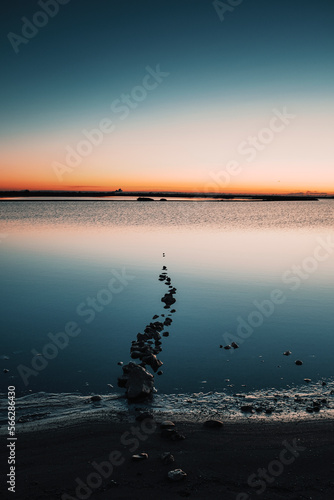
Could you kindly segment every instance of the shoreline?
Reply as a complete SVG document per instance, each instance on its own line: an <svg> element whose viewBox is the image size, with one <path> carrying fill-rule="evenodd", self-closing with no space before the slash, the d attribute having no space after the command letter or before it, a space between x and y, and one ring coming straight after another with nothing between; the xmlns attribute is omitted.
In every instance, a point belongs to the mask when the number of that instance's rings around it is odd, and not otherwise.
<svg viewBox="0 0 334 500"><path fill-rule="evenodd" d="M40 392L27 394L16 398L16 422L19 430L38 427L40 429L57 427L59 421L64 425L94 419L102 422L106 416L121 413L126 421L131 421L138 408L144 411L150 411L159 418L182 420L195 423L205 418L222 418L229 421L242 422L249 420L255 422L267 421L278 422L322 418L334 418L334 379L327 379L326 383L322 380L282 389L268 388L260 390L242 391L234 392L233 387L223 392L210 391L206 392L165 394L157 392L148 400L141 400L128 401L125 394L118 392L111 392L107 394L55 393ZM6 434L7 403L6 394L0 394L0 436Z"/></svg>
<svg viewBox="0 0 334 500"><path fill-rule="evenodd" d="M223 428L208 428L202 425L205 419L195 422L174 419L177 431L186 438L174 441L161 437L160 423L164 420L163 415L152 419L136 420L135 415L142 413L134 408L133 415L127 421L123 412L106 415L104 420L91 419L68 426L60 425L56 428L42 430L38 428L29 432L17 431L16 499L23 499L102 499L167 499L185 497L197 499L216 498L243 500L261 498L265 500L311 498L315 500L334 498L332 448L334 443L334 418L315 417L287 422L257 421L231 421L222 417ZM188 476L180 482L169 482L167 475L168 471L181 468ZM175 461L169 464L163 463L160 456L164 452L171 452ZM136 462L131 458L134 453L148 453L148 459ZM258 469L267 469L267 480L257 478ZM2 462L7 453L3 445L0 452ZM256 492L265 487L261 496Z"/></svg>

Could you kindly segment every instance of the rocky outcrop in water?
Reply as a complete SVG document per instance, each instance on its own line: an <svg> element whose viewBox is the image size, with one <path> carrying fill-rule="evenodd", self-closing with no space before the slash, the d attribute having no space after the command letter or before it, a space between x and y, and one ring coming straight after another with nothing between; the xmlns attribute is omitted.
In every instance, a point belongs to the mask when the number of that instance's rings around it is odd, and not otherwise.
<svg viewBox="0 0 334 500"><path fill-rule="evenodd" d="M169 332L165 331L165 327L170 327L172 323L172 318L161 314L162 321L151 321L144 329L143 333L139 332L131 345L130 352L130 356L132 360L137 360L137 362L130 361L127 365L123 366L123 375L118 378L118 386L126 388L126 397L130 400L140 400L151 396L154 390L154 375L148 371L147 367L151 368L153 372L161 375L164 373L159 369L163 365L162 361L158 359L157 355L162 351L162 337L169 337ZM171 305L175 303L176 288L172 286L171 279L167 273L167 267L163 266L161 274L159 276L159 281L164 282L169 287L169 291L162 297L161 301L165 304L164 308L169 309ZM152 320L157 320L160 316L155 314ZM176 312L174 308L169 315Z"/></svg>
<svg viewBox="0 0 334 500"><path fill-rule="evenodd" d="M123 376L118 379L118 386L126 388L126 395L128 399L138 399L145 398L151 394L153 390L154 386L154 378L152 374L147 371L144 367L137 364L133 362L131 362L123 367Z"/></svg>

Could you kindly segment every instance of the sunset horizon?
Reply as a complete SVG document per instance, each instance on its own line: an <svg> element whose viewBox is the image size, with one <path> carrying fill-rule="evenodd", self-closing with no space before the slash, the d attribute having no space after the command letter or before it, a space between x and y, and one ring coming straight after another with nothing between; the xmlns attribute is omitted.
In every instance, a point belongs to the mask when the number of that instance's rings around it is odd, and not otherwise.
<svg viewBox="0 0 334 500"><path fill-rule="evenodd" d="M3 78L0 180L2 190L75 190L78 185L85 189L164 190L195 192L267 193L314 192L334 194L332 137L334 102L331 84L334 74L332 59L330 5L315 9L312 2L303 2L292 8L289 0L273 5L261 0L255 8L243 1L230 8L222 2L205 2L198 0L191 10L185 3L148 2L142 10L133 2L134 17L129 15L125 4L106 4L93 11L86 2L80 6L80 24L73 26L72 20L77 16L76 2L64 2L45 27L34 28L32 21L47 16L38 13L34 2L21 2L23 19L12 9L6 18L7 44L1 55L2 67L10 70L11 78ZM90 53L88 68L85 53ZM202 27L199 34L194 26Z"/></svg>

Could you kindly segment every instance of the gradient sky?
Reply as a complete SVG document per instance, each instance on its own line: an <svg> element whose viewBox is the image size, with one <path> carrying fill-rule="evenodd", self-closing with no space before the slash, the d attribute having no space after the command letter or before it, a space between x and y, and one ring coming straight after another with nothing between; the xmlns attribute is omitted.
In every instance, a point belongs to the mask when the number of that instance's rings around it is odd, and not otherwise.
<svg viewBox="0 0 334 500"><path fill-rule="evenodd" d="M14 0L0 7L1 53L1 138L0 189L57 189L190 190L204 192L280 193L285 192L334 192L333 158L334 102L333 90L334 74L334 2L329 0L244 0L230 11L217 13L212 1L202 0L95 0L68 0L54 17L35 16L44 1ZM104 119L111 119L113 130L102 134L99 145L89 145L89 154L77 156L76 164L68 163L67 147L76 150L85 137L83 131L96 129ZM143 91L134 88L142 85L149 65L153 70L158 66L166 74L154 89ZM47 23L24 43L14 35L22 35L23 17ZM138 98L121 111L117 100L133 92ZM274 117L285 110L294 117L279 123ZM151 76L145 80L152 88L155 81ZM232 161L237 170L227 173ZM274 123L275 131L268 129Z"/></svg>

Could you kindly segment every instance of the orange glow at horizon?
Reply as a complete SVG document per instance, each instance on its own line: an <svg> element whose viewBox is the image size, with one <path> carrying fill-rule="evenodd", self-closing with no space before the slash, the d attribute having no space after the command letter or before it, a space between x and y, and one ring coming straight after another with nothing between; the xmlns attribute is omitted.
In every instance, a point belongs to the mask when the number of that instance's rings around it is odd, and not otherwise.
<svg viewBox="0 0 334 500"><path fill-rule="evenodd" d="M206 115L208 126L203 127L184 111L176 122L173 116L156 117L153 126L151 120L143 118L140 122L129 122L113 135L107 136L98 147L94 147L89 155L81 158L77 165L67 169L59 180L53 167L55 161L67 167L66 158L67 148L75 149L83 138L80 124L74 131L64 130L40 133L36 132L2 140L2 162L0 166L0 190L112 191L120 188L124 191L156 191L247 194L323 193L334 194L334 180L332 162L331 118L313 110L304 111L304 105L294 110L297 117L287 128L256 154L254 160L249 160L249 155L240 153L239 145L266 126L271 114L264 118L258 110L235 116L225 110ZM230 175L225 174L231 161L238 164L239 171Z"/></svg>

